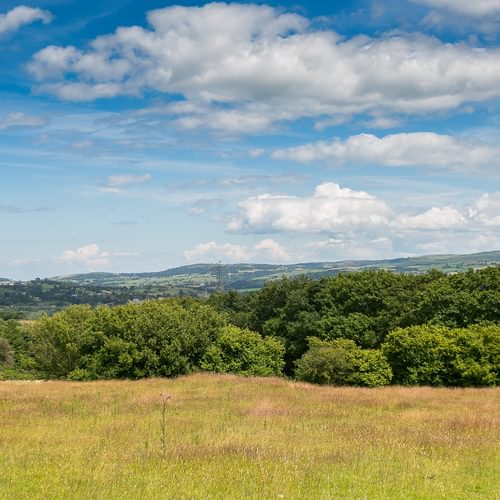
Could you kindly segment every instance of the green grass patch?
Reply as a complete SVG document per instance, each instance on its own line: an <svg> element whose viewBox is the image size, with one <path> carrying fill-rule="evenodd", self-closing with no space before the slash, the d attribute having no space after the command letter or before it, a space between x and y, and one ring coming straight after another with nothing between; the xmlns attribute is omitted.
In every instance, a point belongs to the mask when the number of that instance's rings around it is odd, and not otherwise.
<svg viewBox="0 0 500 500"><path fill-rule="evenodd" d="M281 380L199 374L172 380L160 379L136 381L76 382L0 382L0 490L2 499L89 498L176 498L253 498L257 499L302 498L416 498L490 499L498 497L500 472L499 439L499 419L500 393L499 389L444 389L387 387L375 389L321 387ZM165 415L165 428L162 434L162 395L169 395Z"/></svg>

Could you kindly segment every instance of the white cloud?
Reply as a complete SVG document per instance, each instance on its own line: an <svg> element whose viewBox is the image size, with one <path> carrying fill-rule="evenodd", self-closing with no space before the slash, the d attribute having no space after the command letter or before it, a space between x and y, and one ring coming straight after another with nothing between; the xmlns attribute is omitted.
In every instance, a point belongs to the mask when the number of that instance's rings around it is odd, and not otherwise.
<svg viewBox="0 0 500 500"><path fill-rule="evenodd" d="M328 238L303 244L301 250L285 251L293 259L313 260L322 259L331 260L361 258L384 258L419 253L457 253L477 252L500 247L500 192L485 193L472 202L461 206L434 206L422 209L389 207L384 201L370 194L351 190L332 183L325 183L316 187L314 195L302 197L266 194L249 198L239 204L239 213L228 225L228 231L259 234L272 233L286 233L295 235L316 233L326 235Z"/></svg>
<svg viewBox="0 0 500 500"><path fill-rule="evenodd" d="M440 9L444 9L469 16L476 17L480 17L489 16L500 13L500 0L411 0L415 3L417 3Z"/></svg>
<svg viewBox="0 0 500 500"><path fill-rule="evenodd" d="M257 158L261 156L265 153L265 150L262 148L256 148L249 150L249 152L248 153L251 158Z"/></svg>
<svg viewBox="0 0 500 500"><path fill-rule="evenodd" d="M111 266L113 258L124 258L138 255L137 253L127 252L109 252L100 249L98 245L94 243L80 247L75 250L67 249L59 256L54 260L58 263L63 263L76 266L84 269L88 271L94 270L98 270Z"/></svg>
<svg viewBox="0 0 500 500"><path fill-rule="evenodd" d="M458 210L450 206L446 206L441 208L437 207L433 207L422 213L415 215L402 215L398 217L395 223L398 227L409 230L438 230L456 228L463 228L467 223L465 216Z"/></svg>
<svg viewBox="0 0 500 500"><path fill-rule="evenodd" d="M226 262L245 262L250 259L250 255L245 247L239 245L235 245L227 243L223 244L218 244L214 241L210 241L210 242L197 244L194 249L184 251L184 257L188 262L211 261L215 261L222 260Z"/></svg>
<svg viewBox="0 0 500 500"><path fill-rule="evenodd" d="M175 121L176 125L184 130L205 129L221 130L231 133L256 133L264 131L272 125L273 118L264 113L260 113L249 108L240 110L221 110L208 106L200 106L195 109L189 108L179 117ZM177 108L179 115L181 109Z"/></svg>
<svg viewBox="0 0 500 500"><path fill-rule="evenodd" d="M105 251L100 251L98 244L88 244L90 245L82 246L75 250L66 250L56 259L60 262L74 264L90 269L100 269L109 265L110 263L110 253Z"/></svg>
<svg viewBox="0 0 500 500"><path fill-rule="evenodd" d="M149 174L138 175L126 174L121 175L113 175L108 177L105 184L101 187L100 191L106 193L121 193L125 187L137 186L142 184L152 179L152 176Z"/></svg>
<svg viewBox="0 0 500 500"><path fill-rule="evenodd" d="M371 134L361 134L349 137L345 141L335 137L331 142L323 141L275 151L271 157L278 159L288 159L300 162L322 161L332 165L337 165L347 163L362 163L371 165L416 167L420 166L459 171L469 171L484 167L496 172L500 163L500 147L489 145L484 143L461 140L452 136L426 132L404 133L388 135L380 138Z"/></svg>
<svg viewBox="0 0 500 500"><path fill-rule="evenodd" d="M284 248L277 242L271 239L264 239L255 245L254 249L262 253L264 257L265 255L269 261L275 261L284 262L290 260L290 257Z"/></svg>
<svg viewBox="0 0 500 500"><path fill-rule="evenodd" d="M141 184L148 181L152 179L152 176L149 174L142 175L117 175L109 176L107 180L107 186L112 187L120 187Z"/></svg>
<svg viewBox="0 0 500 500"><path fill-rule="evenodd" d="M391 239L383 236L373 239L361 237L356 238L352 238L345 235L339 235L339 237L333 238L329 238L325 240L313 241L305 245L305 253L307 260L323 260L328 261L343 260L366 259L377 259L388 258L388 256L395 256L395 252L393 247L393 243Z"/></svg>
<svg viewBox="0 0 500 500"><path fill-rule="evenodd" d="M485 193L468 208L468 216L473 220L485 226L495 226L500 227L500 191L493 193Z"/></svg>
<svg viewBox="0 0 500 500"><path fill-rule="evenodd" d="M38 8L33 8L25 6L18 6L3 14L0 14L0 36L7 33L11 33L17 31L21 26L32 23L37 21L41 21L45 24L50 23L53 18L51 13L45 10L42 10Z"/></svg>
<svg viewBox="0 0 500 500"><path fill-rule="evenodd" d="M312 196L305 197L265 194L249 198L239 204L240 210L240 215L228 224L229 231L271 232L278 231L303 232L324 232L341 231L355 227L368 229L373 227L387 224L391 213L389 207L381 200L363 191L355 191L348 188L343 188L336 184L327 182L317 186Z"/></svg>
<svg viewBox="0 0 500 500"><path fill-rule="evenodd" d="M290 256L284 248L277 242L271 239L265 239L260 241L252 247L230 244L231 243L219 244L213 241L196 245L194 249L184 251L184 258L189 262L214 262L220 260L227 263L234 263L255 261L278 262L285 262L290 260Z"/></svg>
<svg viewBox="0 0 500 500"><path fill-rule="evenodd" d="M20 112L12 112L0 118L0 130L3 130L15 127L35 127L43 125L46 123L46 120L40 117L28 115L24 113Z"/></svg>
<svg viewBox="0 0 500 500"><path fill-rule="evenodd" d="M476 253L476 252L489 251L500 248L500 236L498 231L482 231L478 233L472 232L447 232L431 234L419 241L415 241L414 250L419 254Z"/></svg>
<svg viewBox="0 0 500 500"><path fill-rule="evenodd" d="M258 132L279 121L308 117L316 118L322 122L359 113L372 113L376 118L381 112L419 114L457 108L466 102L480 102L500 97L500 48L472 48L463 43L444 43L428 36L403 34L372 38L362 35L346 39L331 31L313 29L306 18L267 6L218 3L211 3L200 7L169 7L148 13L149 29L136 26L119 28L112 34L95 38L87 50L70 47L49 46L34 55L28 68L40 82L39 91L53 94L64 100L86 101L126 94L138 95L145 91L184 96L187 105L170 112L179 114L178 125L185 128L207 127L237 132ZM379 125L388 126L389 122L379 119Z"/></svg>

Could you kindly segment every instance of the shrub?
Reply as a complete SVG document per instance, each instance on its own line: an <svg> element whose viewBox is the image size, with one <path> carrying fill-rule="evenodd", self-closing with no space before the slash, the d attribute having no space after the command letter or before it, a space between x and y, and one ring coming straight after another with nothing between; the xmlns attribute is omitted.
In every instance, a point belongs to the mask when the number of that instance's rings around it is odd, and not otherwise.
<svg viewBox="0 0 500 500"><path fill-rule="evenodd" d="M270 376L282 374L284 363L284 345L278 340L271 337L262 338L258 333L232 326L226 326L220 330L216 341L207 351L201 363L201 368L210 371L225 373L234 373L249 376Z"/></svg>
<svg viewBox="0 0 500 500"><path fill-rule="evenodd" d="M455 329L434 325L424 325L397 329L389 334L382 348L394 372L394 382L405 385L458 386L480 386L497 385L500 380L500 326L496 325L483 326L477 325L464 329Z"/></svg>
<svg viewBox="0 0 500 500"><path fill-rule="evenodd" d="M351 339L339 339L331 341L323 341L316 338L309 338L309 349L296 364L296 376L298 380L321 384L366 386L371 387L385 385L391 382L392 375L391 369L381 351L359 348Z"/></svg>

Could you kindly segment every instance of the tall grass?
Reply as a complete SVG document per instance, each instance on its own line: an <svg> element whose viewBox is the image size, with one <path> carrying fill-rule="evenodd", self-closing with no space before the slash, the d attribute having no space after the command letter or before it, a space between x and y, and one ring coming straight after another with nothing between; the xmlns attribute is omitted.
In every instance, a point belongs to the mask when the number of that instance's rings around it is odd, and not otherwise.
<svg viewBox="0 0 500 500"><path fill-rule="evenodd" d="M391 387L372 389L318 387L276 379L256 379L201 374L173 380L112 381L84 383L68 382L0 382L0 495L2 499L37 498L142 498L147 499L236 498L275 499L284 498L451 498L455 499L498 498L500 473L499 432L500 391L496 389L440 389ZM162 394L169 394L168 406Z"/></svg>

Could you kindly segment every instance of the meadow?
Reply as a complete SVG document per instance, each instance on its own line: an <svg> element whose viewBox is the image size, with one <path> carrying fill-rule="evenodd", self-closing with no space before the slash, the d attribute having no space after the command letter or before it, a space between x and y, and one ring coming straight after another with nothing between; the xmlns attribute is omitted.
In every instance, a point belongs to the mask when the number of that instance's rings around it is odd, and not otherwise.
<svg viewBox="0 0 500 500"><path fill-rule="evenodd" d="M251 498L259 499L360 498L415 498L492 499L500 496L500 389L403 387L361 388L316 386L275 378L248 378L231 375L195 374L174 379L162 379L83 382L59 381L0 381L0 495L1 499L40 498L164 499Z"/></svg>

